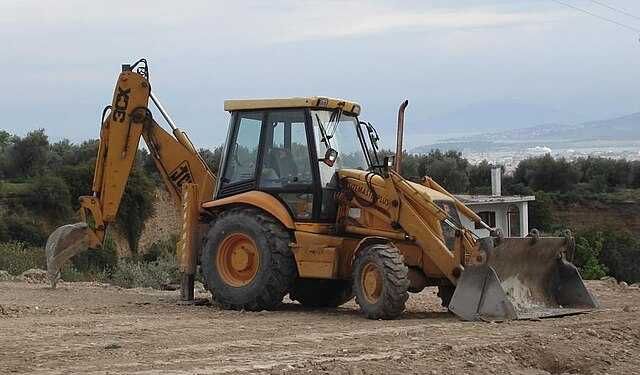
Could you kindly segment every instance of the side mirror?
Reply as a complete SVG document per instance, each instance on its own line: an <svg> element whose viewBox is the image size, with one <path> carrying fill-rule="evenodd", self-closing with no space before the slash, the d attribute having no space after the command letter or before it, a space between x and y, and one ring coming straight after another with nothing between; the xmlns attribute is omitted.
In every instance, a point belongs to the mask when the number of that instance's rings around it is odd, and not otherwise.
<svg viewBox="0 0 640 375"><path fill-rule="evenodd" d="M385 167L389 170L394 169L395 165L395 156L391 155L392 156L386 156L384 159L384 167Z"/></svg>
<svg viewBox="0 0 640 375"><path fill-rule="evenodd" d="M322 159L323 162L330 167L333 167L338 156L338 151L332 148L328 148L325 154L324 159Z"/></svg>

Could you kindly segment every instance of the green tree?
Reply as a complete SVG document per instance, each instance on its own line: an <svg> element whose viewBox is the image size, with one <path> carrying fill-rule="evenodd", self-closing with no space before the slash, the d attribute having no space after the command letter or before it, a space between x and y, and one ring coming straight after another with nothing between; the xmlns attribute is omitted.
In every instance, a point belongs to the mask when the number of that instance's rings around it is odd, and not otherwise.
<svg viewBox="0 0 640 375"><path fill-rule="evenodd" d="M58 170L58 174L66 183L69 193L70 201L69 203L74 210L78 210L80 206L78 198L85 195L89 195L91 190L93 178L94 168L92 164L84 163L86 164L70 165L63 165Z"/></svg>
<svg viewBox="0 0 640 375"><path fill-rule="evenodd" d="M623 188L632 185L632 165L629 161L622 159L614 159L599 157L591 157L581 158L575 161L574 164L581 174L580 182L587 184L592 192L600 193L612 190L616 188Z"/></svg>
<svg viewBox="0 0 640 375"><path fill-rule="evenodd" d="M469 178L468 174L469 162L463 158L461 153L453 150L444 153L439 150L430 151L423 159L419 167L419 173L423 176L429 176L446 189L453 193L466 193L469 186Z"/></svg>
<svg viewBox="0 0 640 375"><path fill-rule="evenodd" d="M127 183L116 220L116 225L121 232L124 233L130 248L133 254L137 256L138 242L143 229L145 221L153 214L153 205L155 186L152 179L139 168L134 168Z"/></svg>
<svg viewBox="0 0 640 375"><path fill-rule="evenodd" d="M13 177L17 177L21 178L34 176L42 173L45 169L49 153L49 147L48 138L43 128L29 133L23 138L17 137L8 151L10 160L9 174Z"/></svg>
<svg viewBox="0 0 640 375"><path fill-rule="evenodd" d="M222 147L220 146L211 151L210 149L200 148L198 152L204 161L207 166L211 171L212 173L217 174L218 172L220 162L222 153Z"/></svg>
<svg viewBox="0 0 640 375"><path fill-rule="evenodd" d="M420 155L410 154L405 151L402 157L402 176L407 179L415 181L420 181L425 177L420 172L420 167L422 156ZM381 164L383 161L385 157L381 157Z"/></svg>
<svg viewBox="0 0 640 375"><path fill-rule="evenodd" d="M514 182L523 184L529 187L535 191L542 190L548 192L565 192L574 188L580 177L580 173L574 165L563 158L554 159L549 153L543 156L526 159L520 162L514 173Z"/></svg>
<svg viewBox="0 0 640 375"><path fill-rule="evenodd" d="M630 183L630 187L635 189L640 188L640 161L632 161L631 164Z"/></svg>
<svg viewBox="0 0 640 375"><path fill-rule="evenodd" d="M28 192L25 197L21 200L23 206L28 208L36 215L43 215L50 219L51 223L61 223L67 221L70 217L72 212L71 205L71 196L66 183L62 178L51 175L42 175L33 178Z"/></svg>
<svg viewBox="0 0 640 375"><path fill-rule="evenodd" d="M535 200L528 203L529 227L533 229L533 228L548 232L552 229L554 222L552 212L553 208L552 201L548 194L542 191L535 193Z"/></svg>
<svg viewBox="0 0 640 375"><path fill-rule="evenodd" d="M491 171L493 167L487 160L483 160L483 161L476 165L469 165L469 177L470 185L469 192L475 194L491 194ZM502 168L502 172L504 173L504 168Z"/></svg>

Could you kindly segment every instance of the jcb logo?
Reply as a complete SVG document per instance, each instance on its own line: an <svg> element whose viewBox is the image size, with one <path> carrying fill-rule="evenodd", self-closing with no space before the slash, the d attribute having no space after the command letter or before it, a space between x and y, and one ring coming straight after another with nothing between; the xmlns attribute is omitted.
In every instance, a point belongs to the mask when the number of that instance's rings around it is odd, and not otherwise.
<svg viewBox="0 0 640 375"><path fill-rule="evenodd" d="M187 162L183 161L178 167L169 174L169 177L171 181L178 190L181 191L181 188L184 183L193 183L193 178L191 173Z"/></svg>
<svg viewBox="0 0 640 375"><path fill-rule="evenodd" d="M126 115L126 111L128 107L131 89L124 90L117 86L117 92L114 104L113 113L113 119L118 122L124 122Z"/></svg>

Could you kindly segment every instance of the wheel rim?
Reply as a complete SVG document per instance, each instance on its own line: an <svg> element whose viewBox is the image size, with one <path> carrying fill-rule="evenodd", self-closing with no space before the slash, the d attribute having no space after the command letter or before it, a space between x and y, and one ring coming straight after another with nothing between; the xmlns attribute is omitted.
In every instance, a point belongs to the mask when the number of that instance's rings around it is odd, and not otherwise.
<svg viewBox="0 0 640 375"><path fill-rule="evenodd" d="M225 238L220 245L217 253L216 264L219 274L225 283L234 287L241 287L250 283L255 277L259 268L260 262L260 256L256 245L252 238L245 234L241 233L232 233Z"/></svg>
<svg viewBox="0 0 640 375"><path fill-rule="evenodd" d="M377 266L370 263L365 265L363 269L361 279L361 283L363 294L368 303L374 304L378 301L382 292L382 288L383 284L382 280L382 276Z"/></svg>

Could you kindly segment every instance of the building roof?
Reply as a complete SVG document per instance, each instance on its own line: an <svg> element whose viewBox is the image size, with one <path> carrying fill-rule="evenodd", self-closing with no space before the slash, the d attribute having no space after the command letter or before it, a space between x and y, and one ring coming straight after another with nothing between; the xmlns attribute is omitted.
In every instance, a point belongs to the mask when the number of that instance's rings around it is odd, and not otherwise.
<svg viewBox="0 0 640 375"><path fill-rule="evenodd" d="M359 115L362 107L356 102L342 99L312 96L312 97L275 98L273 99L236 99L224 101L224 111L231 111L257 109L290 108L298 108L309 107L316 108L341 109L345 112Z"/></svg>
<svg viewBox="0 0 640 375"><path fill-rule="evenodd" d="M535 196L501 196L479 195L456 195L456 197L466 205L492 204L511 203L526 202L531 201L535 201Z"/></svg>

